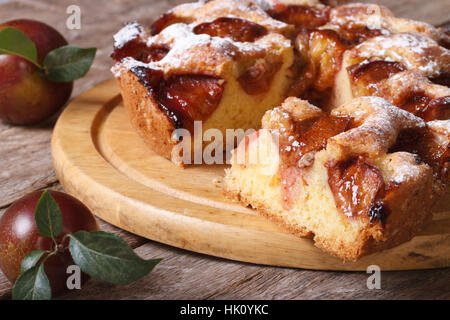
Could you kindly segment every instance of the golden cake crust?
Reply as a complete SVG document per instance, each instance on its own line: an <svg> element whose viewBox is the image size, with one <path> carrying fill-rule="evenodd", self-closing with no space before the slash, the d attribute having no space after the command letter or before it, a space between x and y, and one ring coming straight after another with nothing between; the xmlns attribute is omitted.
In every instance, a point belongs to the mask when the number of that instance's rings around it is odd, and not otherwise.
<svg viewBox="0 0 450 320"><path fill-rule="evenodd" d="M136 85L138 79L136 75L128 71L122 70L119 83L121 90L125 108L129 116L132 125L146 144L155 152L169 159L171 158L171 153L178 141L172 139L172 134L175 129L175 124L158 106L158 105L148 93L147 89L142 84Z"/></svg>

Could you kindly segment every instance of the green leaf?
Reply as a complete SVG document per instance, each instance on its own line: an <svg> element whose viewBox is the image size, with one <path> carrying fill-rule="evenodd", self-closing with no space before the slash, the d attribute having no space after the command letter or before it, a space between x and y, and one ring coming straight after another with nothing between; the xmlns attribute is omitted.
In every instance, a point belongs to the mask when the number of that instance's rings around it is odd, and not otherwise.
<svg viewBox="0 0 450 320"><path fill-rule="evenodd" d="M69 82L82 77L87 73L91 66L95 57L97 48L89 48L85 49L74 46L67 45L56 49L48 53L44 60L43 64L47 74L47 78L51 81L56 82Z"/></svg>
<svg viewBox="0 0 450 320"><path fill-rule="evenodd" d="M11 27L6 27L0 31L0 54L7 54L16 55L21 57L31 62L40 68L41 68L37 60L37 53L36 46L24 32L19 29Z"/></svg>
<svg viewBox="0 0 450 320"><path fill-rule="evenodd" d="M51 289L49 281L47 275L45 274L43 264L40 264L29 269L24 273L20 275L16 281L12 290L12 296L13 300L51 300Z"/></svg>
<svg viewBox="0 0 450 320"><path fill-rule="evenodd" d="M25 272L36 265L37 263L46 252L45 250L35 250L37 251L33 251L26 256L22 261L21 268L21 273L23 273Z"/></svg>
<svg viewBox="0 0 450 320"><path fill-rule="evenodd" d="M63 230L63 226L62 217L60 209L58 205L50 193L46 189L41 196L40 200L39 200L35 210L35 218L38 231L40 235L50 238L54 239L60 235Z"/></svg>
<svg viewBox="0 0 450 320"><path fill-rule="evenodd" d="M79 231L70 235L69 249L73 259L78 266L80 266L81 270L94 278L103 280L107 282L119 284L129 284L148 274L162 259L144 260L137 256L129 245L121 238L113 234L100 231L87 232L85 231Z"/></svg>

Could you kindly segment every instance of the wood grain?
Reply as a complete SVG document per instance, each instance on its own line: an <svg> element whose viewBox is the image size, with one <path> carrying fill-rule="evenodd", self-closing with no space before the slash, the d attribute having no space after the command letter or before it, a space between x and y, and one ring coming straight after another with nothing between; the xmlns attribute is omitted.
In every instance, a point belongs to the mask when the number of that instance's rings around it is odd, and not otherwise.
<svg viewBox="0 0 450 320"><path fill-rule="evenodd" d="M365 298L393 299L397 298L450 299L450 269L383 273L382 290L370 291L365 287L366 275L362 273L344 273L305 271L277 268L270 268L231 262L195 254L150 242L143 249L168 258L151 275L139 282L139 288L126 288L106 285L99 282L90 282L85 290L63 297L80 299L139 298L145 299L166 298L238 298L247 296L251 298ZM59 30L70 43L80 46L95 46L99 49L93 67L86 77L76 82L73 97L109 77L111 37L125 21L136 20L144 22L153 20L162 12L183 1L155 0L13 0L0 0L0 22L18 18L29 18L45 21ZM10 203L29 191L50 186L60 188L51 167L50 146L52 124L36 127L13 127L0 123L0 192L1 214ZM419 0L375 0L370 2L383 3L396 13L406 17L416 17L438 26L449 20L448 0L423 1ZM66 9L69 4L81 5L82 13L82 30L69 30L65 27ZM7 297L11 284L0 274L0 297ZM186 283L168 281L173 277L184 273L193 279ZM196 293L190 297L183 293L194 291L188 286L196 286ZM28 148L15 147L13 141L20 143ZM225 275L216 280L215 275ZM159 284L152 289L156 280ZM32 165L36 160L40 165Z"/></svg>
<svg viewBox="0 0 450 320"><path fill-rule="evenodd" d="M117 226L149 239L194 251L235 260L262 264L324 270L366 270L369 265L377 265L384 270L400 270L438 268L450 266L450 209L448 205L435 213L436 220L412 240L397 247L365 257L355 262L343 262L315 247L310 239L298 238L282 230L252 210L240 206L223 197L221 188L215 187L214 182L223 178L225 166L200 165L182 169L147 148L130 124L119 95L120 91L114 79L102 83L84 93L70 104L59 118L54 130L52 142L53 164L61 183L67 191L85 203L96 215Z"/></svg>
<svg viewBox="0 0 450 320"><path fill-rule="evenodd" d="M62 298L75 299L97 299L101 298L112 299L193 299L445 299L449 298L448 288L450 284L447 269L439 269L431 271L382 272L381 279L381 290L368 290L366 284L368 274L360 272L334 272L295 270L277 267L263 267L256 265L229 261L193 253L151 242L140 247L135 251L144 258L163 257L163 262L147 277L137 282L127 286L117 286L95 281L88 283L82 291L72 293Z"/></svg>

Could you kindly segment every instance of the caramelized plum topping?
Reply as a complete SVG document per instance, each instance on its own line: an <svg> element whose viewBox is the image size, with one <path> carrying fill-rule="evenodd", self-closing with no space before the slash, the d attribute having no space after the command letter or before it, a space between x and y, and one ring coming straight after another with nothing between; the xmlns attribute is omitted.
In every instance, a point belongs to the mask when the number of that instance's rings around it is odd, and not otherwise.
<svg viewBox="0 0 450 320"><path fill-rule="evenodd" d="M118 62L127 57L132 57L137 60L142 62L147 63L154 61L158 61L164 58L169 51L169 48L162 46L156 46L156 45L149 47L143 42L138 39L133 39L125 44L120 48L115 48L111 56L116 62Z"/></svg>
<svg viewBox="0 0 450 320"><path fill-rule="evenodd" d="M353 78L355 82L361 79L367 83L378 82L382 80L390 77L395 74L407 69L402 64L398 62L393 62L380 60L376 60L378 61L365 62L355 65L348 67L348 71Z"/></svg>
<svg viewBox="0 0 450 320"><path fill-rule="evenodd" d="M355 95L361 96L375 93L369 88L373 88L373 85L380 81L388 78L395 74L407 69L401 63L397 62L393 62L380 60L368 62L363 62L359 64L356 64L347 68L354 90L356 90Z"/></svg>
<svg viewBox="0 0 450 320"><path fill-rule="evenodd" d="M157 84L162 77L163 76L163 72L161 70L157 70L142 66L138 66L131 68L131 70L130 71L136 75L138 79L138 81L146 87L148 91L152 91L153 90L153 86Z"/></svg>
<svg viewBox="0 0 450 320"><path fill-rule="evenodd" d="M450 87L450 74L442 74L439 76L431 79L432 82L436 84L445 86ZM450 48L449 49L450 51Z"/></svg>
<svg viewBox="0 0 450 320"><path fill-rule="evenodd" d="M336 74L341 65L343 53L349 48L349 43L344 39L334 30L308 30L304 29L299 32L295 41L295 48L297 52L294 68L294 78L296 79L290 89L289 94L295 96L299 96L317 105L322 105L326 104L329 97L329 89L333 86Z"/></svg>
<svg viewBox="0 0 450 320"><path fill-rule="evenodd" d="M141 59L136 59L147 63L162 60L167 54L170 50L168 47L164 46L158 46L154 45L145 50L144 50L140 58Z"/></svg>
<svg viewBox="0 0 450 320"><path fill-rule="evenodd" d="M177 115L185 128L192 129L192 124L194 120L205 120L213 113L220 103L224 87L224 81L214 77L199 75L180 75L178 76L173 76L167 80L159 82L155 91L155 97L159 104Z"/></svg>
<svg viewBox="0 0 450 320"><path fill-rule="evenodd" d="M298 179L302 177L302 170L312 165L314 161L314 153L319 151L325 148L328 139L348 129L351 123L352 119L347 117L335 117L326 115L321 117L310 119L295 123L293 131L284 133L280 137L280 153L282 160L280 170L280 175L282 182L283 206L287 209L292 207L299 185Z"/></svg>
<svg viewBox="0 0 450 320"><path fill-rule="evenodd" d="M224 81L215 77L200 75L175 75L166 80L163 77L163 72L159 70L154 70L147 67L138 66L130 69L138 78L140 83L142 83L157 102L161 108L174 123L176 128L185 128L191 130L194 120L206 120L214 111L219 105L222 95L224 87Z"/></svg>
<svg viewBox="0 0 450 320"><path fill-rule="evenodd" d="M388 152L401 152L399 151L408 152L417 155L421 161L423 161L432 167L434 171L441 179L447 180L450 158L450 144L443 145L438 142L428 128L421 129L409 129L401 131L394 146Z"/></svg>
<svg viewBox="0 0 450 320"><path fill-rule="evenodd" d="M300 145L299 149L301 156L312 151L319 151L325 148L328 139L347 130L350 126L352 119L348 117L323 116L313 123L311 127L300 136Z"/></svg>
<svg viewBox="0 0 450 320"><path fill-rule="evenodd" d="M154 35L158 34L167 27L173 24L178 23L190 23L189 19L180 17L178 17L172 12L168 12L163 14L150 26L151 34Z"/></svg>
<svg viewBox="0 0 450 320"><path fill-rule="evenodd" d="M235 41L244 42L252 42L268 34L268 32L266 28L260 25L247 20L237 18L221 17L211 22L205 23L196 26L193 30L195 34L207 34L211 36L224 37L229 37Z"/></svg>
<svg viewBox="0 0 450 320"><path fill-rule="evenodd" d="M119 47L115 47L112 53L111 54L111 58L115 59L114 60L114 61L119 62L123 59L127 57L139 57L144 49L148 46L139 39L133 39L124 44L123 46Z"/></svg>
<svg viewBox="0 0 450 320"><path fill-rule="evenodd" d="M425 108L418 115L426 121L439 120L445 120L450 118L450 96L445 96L447 97L442 97L431 100Z"/></svg>
<svg viewBox="0 0 450 320"><path fill-rule="evenodd" d="M428 157L429 159L428 152L424 152L426 147L424 145L428 137L428 131L423 129L410 129L406 130L402 130L398 135L396 143L390 148L389 153L398 152L407 152L419 155L421 160L427 162Z"/></svg>
<svg viewBox="0 0 450 320"><path fill-rule="evenodd" d="M403 99L404 100L397 103L397 104L400 108L412 113L417 116L420 116L426 108L432 99L430 97L426 96L424 92L412 92L410 95Z"/></svg>
<svg viewBox="0 0 450 320"><path fill-rule="evenodd" d="M314 69L314 65L310 63L309 46L309 42L310 32L307 30L301 30L297 35L295 42L295 49L294 62L288 71L290 72L289 76L293 81L289 89L287 96L291 96L302 97L308 91L306 90L310 88L315 76ZM311 102L311 103L315 104L315 101L304 99Z"/></svg>
<svg viewBox="0 0 450 320"><path fill-rule="evenodd" d="M445 120L450 118L450 96L442 97L433 99L433 98L428 96L423 92L411 92L408 96L404 97L397 97L397 99L394 98L394 104L403 109L414 114L414 115L423 119L426 121L439 120Z"/></svg>
<svg viewBox="0 0 450 320"><path fill-rule="evenodd" d="M355 96L376 95L385 98L400 108L412 113L426 121L448 119L450 116L450 97L445 97L434 99L422 91L416 91L406 92L397 96L393 96L390 91L384 92L385 90L377 86L379 82L390 77L395 74L406 70L405 66L398 62L382 61L378 61L364 62L351 66L347 68L352 84L352 89Z"/></svg>
<svg viewBox="0 0 450 320"><path fill-rule="evenodd" d="M338 0L320 0L319 2L325 5L332 6L333 6L333 7L338 5L339 4Z"/></svg>
<svg viewBox="0 0 450 320"><path fill-rule="evenodd" d="M147 34L146 30L136 22L132 23L128 23L119 33L114 36L115 41L114 46L114 50L111 56L116 62L118 62L127 57L131 57L139 61L146 63L153 61L159 61L167 54L170 49L163 45L156 45L148 46L146 38Z"/></svg>
<svg viewBox="0 0 450 320"><path fill-rule="evenodd" d="M258 60L255 64L247 69L238 79L244 91L251 95L261 94L270 91L270 86L275 75L281 66L281 62L273 63L271 64L264 60Z"/></svg>
<svg viewBox="0 0 450 320"><path fill-rule="evenodd" d="M352 24L344 26L341 26L339 32L340 36L342 37L354 45L357 45L366 40L370 38L376 37L382 35L383 35L382 31L378 29L371 29L366 26Z"/></svg>
<svg viewBox="0 0 450 320"><path fill-rule="evenodd" d="M338 208L344 214L349 217L369 216L372 224L379 218L382 222L385 220L388 210L380 199L385 194L385 184L382 174L378 168L366 162L362 156L335 164L326 163L329 178L328 182L334 196L335 201Z"/></svg>
<svg viewBox="0 0 450 320"><path fill-rule="evenodd" d="M295 25L296 27L303 28L316 28L321 26L325 24L329 21L330 7L325 6L324 8L298 5L287 5L278 10L269 10L267 13L275 19L280 20L286 23Z"/></svg>
<svg viewBox="0 0 450 320"><path fill-rule="evenodd" d="M325 148L328 139L349 129L352 121L351 117L337 117L325 115L320 117L306 120L295 123L293 132L288 132L280 137L280 149L281 153L285 158L283 162L289 166L297 166L300 159L305 155L311 152L316 152Z"/></svg>
<svg viewBox="0 0 450 320"><path fill-rule="evenodd" d="M369 208L368 215L370 219L370 223L373 224L378 220L381 221L381 222L384 227L386 220L387 216L390 214L390 210L386 203L383 201L378 200Z"/></svg>
<svg viewBox="0 0 450 320"><path fill-rule="evenodd" d="M333 86L336 73L341 64L343 52L348 49L349 45L344 39L340 37L338 33L332 30L315 30L310 35L309 46L310 50L311 62L315 65L316 78L313 86L320 91L324 91Z"/></svg>

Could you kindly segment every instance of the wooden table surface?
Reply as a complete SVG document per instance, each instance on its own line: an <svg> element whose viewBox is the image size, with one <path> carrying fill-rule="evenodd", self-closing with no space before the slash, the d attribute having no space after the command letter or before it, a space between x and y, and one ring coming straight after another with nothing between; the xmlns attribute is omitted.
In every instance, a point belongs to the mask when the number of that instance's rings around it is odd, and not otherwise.
<svg viewBox="0 0 450 320"><path fill-rule="evenodd" d="M87 283L81 291L71 292L61 298L65 299L450 299L450 269L400 272L381 272L381 290L368 290L366 284L368 274L357 272L324 272L261 266L231 261L193 253L143 239L100 221L101 229L119 234L144 258L165 258L150 275L128 286L118 286L94 280ZM135 20L148 24L162 12L183 1L176 0L0 0L0 22L18 18L30 18L43 21L55 27L73 44L84 47L98 47L97 60L86 77L77 81L73 97L99 82L111 77L109 56L112 44L112 36L124 22ZM50 142L54 120L47 124L33 127L16 127L0 123L0 215L16 200L29 192L46 188L62 190L53 170L50 151ZM450 0L375 0L374 2L384 4L400 16L420 19L436 25L449 24ZM77 4L81 7L82 21L81 30L70 30L66 28L67 6ZM11 286L0 271L0 299L10 299Z"/></svg>

